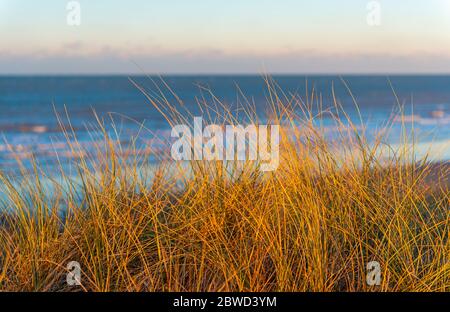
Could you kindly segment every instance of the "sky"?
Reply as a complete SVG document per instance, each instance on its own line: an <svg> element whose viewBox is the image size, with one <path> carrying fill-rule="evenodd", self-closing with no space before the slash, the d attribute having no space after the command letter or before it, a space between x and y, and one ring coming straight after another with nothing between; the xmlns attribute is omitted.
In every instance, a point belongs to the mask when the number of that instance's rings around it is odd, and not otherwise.
<svg viewBox="0 0 450 312"><path fill-rule="evenodd" d="M117 0L78 0L80 15L73 16L78 11L65 0L0 0L0 75L17 74L118 74L125 73L180 74L305 73L380 73L384 74L403 73L450 73L450 0L309 0ZM379 3L379 12L372 2Z"/></svg>

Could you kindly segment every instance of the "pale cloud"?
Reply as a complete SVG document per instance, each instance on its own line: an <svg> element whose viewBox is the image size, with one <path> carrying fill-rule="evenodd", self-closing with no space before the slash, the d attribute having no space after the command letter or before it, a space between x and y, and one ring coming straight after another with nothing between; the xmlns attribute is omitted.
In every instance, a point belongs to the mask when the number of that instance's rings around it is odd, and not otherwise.
<svg viewBox="0 0 450 312"><path fill-rule="evenodd" d="M396 55L387 53L373 54L327 54L312 50L286 52L281 55L231 54L218 50L210 50L158 51L151 53L140 51L125 54L120 50L106 46L102 49L88 56L82 53L40 53L39 55L0 53L0 69L2 74L15 73L78 74L82 73L101 74L121 73L125 74L142 73L160 74L169 73L258 73L266 71L276 73L334 73L338 74L353 73L380 73L384 74L403 73L450 73L450 56L440 54L414 54Z"/></svg>

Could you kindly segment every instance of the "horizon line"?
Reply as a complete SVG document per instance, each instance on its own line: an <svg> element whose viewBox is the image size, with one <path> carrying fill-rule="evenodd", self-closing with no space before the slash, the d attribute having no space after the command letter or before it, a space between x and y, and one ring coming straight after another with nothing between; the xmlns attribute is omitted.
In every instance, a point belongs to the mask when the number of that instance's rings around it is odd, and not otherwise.
<svg viewBox="0 0 450 312"><path fill-rule="evenodd" d="M394 72L390 73L368 72L347 72L343 73L333 72L300 72L296 73L288 72L276 72L262 73L253 72L243 73L239 72L235 73L221 72L207 73L209 72L189 73L173 73L169 72L163 73L122 73L118 72L114 73L102 73L97 73L0 73L0 78L13 77L94 77L117 76L117 77L130 76L136 77L137 76L150 76L154 77L161 76L177 76L181 77L206 76L283 76L450 76L450 72Z"/></svg>

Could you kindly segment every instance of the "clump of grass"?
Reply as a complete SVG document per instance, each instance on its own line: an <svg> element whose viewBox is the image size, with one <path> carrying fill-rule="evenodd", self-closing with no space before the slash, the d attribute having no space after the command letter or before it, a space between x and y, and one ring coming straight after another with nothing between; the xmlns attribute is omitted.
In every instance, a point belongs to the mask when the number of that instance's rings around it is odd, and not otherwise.
<svg viewBox="0 0 450 312"><path fill-rule="evenodd" d="M394 151L387 148L381 136L369 144L363 131L352 124L335 100L335 112L325 111L336 123L335 137L328 138L320 124L321 115L313 115L312 105L322 106L321 98L312 93L306 102L297 96L287 96L268 78L268 120L281 125L280 164L275 172L260 172L256 162L202 162L176 163L164 159L147 177L146 159L150 156L137 148L125 154L116 137L111 137L99 120L103 138L97 149L86 151L76 140L70 127L64 129L72 152L79 156L75 163L77 174L68 175L61 169L58 180L36 165L30 170L22 166L20 178L0 175L3 194L0 223L0 290L21 291L384 291L450 291L450 264L448 166L437 166L415 158L412 137ZM199 101L204 116L210 116L210 123L234 124L238 121L235 113L213 96L210 103ZM145 93L152 104L172 123L189 123L188 116L161 94L157 96ZM369 286L366 282L366 264L377 260L381 266L381 286ZM67 264L71 261L80 262L82 286L66 285ZM259 122L255 107L248 101L243 106L244 116L254 123Z"/></svg>

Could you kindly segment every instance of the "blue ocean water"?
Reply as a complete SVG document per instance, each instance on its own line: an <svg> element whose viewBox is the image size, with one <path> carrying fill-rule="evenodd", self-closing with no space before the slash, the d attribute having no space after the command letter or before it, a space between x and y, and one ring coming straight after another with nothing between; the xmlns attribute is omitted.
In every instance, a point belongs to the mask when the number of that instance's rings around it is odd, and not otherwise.
<svg viewBox="0 0 450 312"><path fill-rule="evenodd" d="M74 130L79 141L87 145L93 140L92 131L86 131L86 125L96 123L93 111L101 118L108 120L111 116L119 127L125 141L139 130L140 122L153 131L168 131L169 126L162 116L149 102L142 92L131 83L128 76L48 76L44 77L32 76L0 77L0 132L3 138L0 142L0 169L15 167L17 155L26 157L33 153L40 162L53 162L57 153L60 161L70 161L72 157L54 112L64 115L66 111L70 118L70 123ZM431 142L444 143L450 141L450 76L272 76L285 94L297 94L304 99L311 94L312 88L323 96L323 109L332 105L332 90L352 119L358 124L359 118L352 97L357 101L363 123L373 130L382 127L398 108L398 101L404 105L407 118L414 116L414 124L415 132L421 143ZM243 102L242 93L256 105L258 112L267 110L267 87L262 76L167 76L162 78L177 96L182 99L184 108L195 114L201 115L195 100L204 97L207 102L212 100L204 88L208 88L226 105L237 107L239 101ZM155 92L159 86L172 102L177 102L158 77L135 76L130 77L149 92ZM400 122L394 122L392 140L396 141L396 135L401 129ZM448 151L444 151L438 158L445 159L450 158Z"/></svg>

